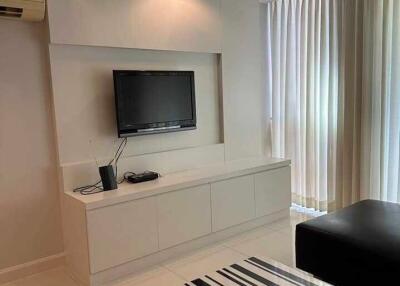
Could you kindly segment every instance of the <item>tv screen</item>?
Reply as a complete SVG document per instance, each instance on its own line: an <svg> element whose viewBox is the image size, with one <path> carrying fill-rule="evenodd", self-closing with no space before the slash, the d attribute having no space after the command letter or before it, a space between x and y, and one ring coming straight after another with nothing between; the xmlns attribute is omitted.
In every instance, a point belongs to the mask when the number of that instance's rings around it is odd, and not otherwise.
<svg viewBox="0 0 400 286"><path fill-rule="evenodd" d="M194 71L133 71L117 70L113 72L114 80L118 134L121 137L185 130L196 128L196 113L194 83Z"/></svg>

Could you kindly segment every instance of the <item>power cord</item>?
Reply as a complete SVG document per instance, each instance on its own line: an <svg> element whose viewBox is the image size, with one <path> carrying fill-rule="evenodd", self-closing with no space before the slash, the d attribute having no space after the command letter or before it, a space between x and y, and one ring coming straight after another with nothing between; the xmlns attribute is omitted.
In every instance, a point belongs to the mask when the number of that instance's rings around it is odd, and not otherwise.
<svg viewBox="0 0 400 286"><path fill-rule="evenodd" d="M127 144L127 138L124 138L124 139L119 146L119 147L114 157L115 163L115 177L117 180L118 176L118 162Z"/></svg>
<svg viewBox="0 0 400 286"><path fill-rule="evenodd" d="M98 180L95 184L83 186L74 189L73 192L78 192L82 195L89 195L102 192L105 190L100 186L102 180ZM113 158L114 159L111 159L107 165L109 166L113 164L115 161L115 178L119 177L118 176L118 167L117 165L120 158L127 144L128 139L124 138L120 144ZM119 182L117 183L119 184L125 181L128 175L133 174L132 172L126 172L123 177L123 179Z"/></svg>

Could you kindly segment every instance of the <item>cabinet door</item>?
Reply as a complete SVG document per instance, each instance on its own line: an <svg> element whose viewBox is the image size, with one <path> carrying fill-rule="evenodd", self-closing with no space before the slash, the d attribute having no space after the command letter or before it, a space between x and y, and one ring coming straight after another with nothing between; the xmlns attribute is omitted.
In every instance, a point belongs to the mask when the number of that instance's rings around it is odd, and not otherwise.
<svg viewBox="0 0 400 286"><path fill-rule="evenodd" d="M255 217L254 185L254 175L244 176L217 182L211 184L212 219L212 227L213 231L217 231L248 221Z"/></svg>
<svg viewBox="0 0 400 286"><path fill-rule="evenodd" d="M157 251L158 247L157 216L156 202L154 197L151 197L88 211L87 212L87 218L89 242L89 249L91 269L91 273L95 273L106 269L141 257Z"/></svg>
<svg viewBox="0 0 400 286"><path fill-rule="evenodd" d="M164 249L178 244L187 241L209 234L211 231L211 215L210 192L210 184L200 186L173 192L157 196L157 202L159 229L159 241L160 249Z"/></svg>
<svg viewBox="0 0 400 286"><path fill-rule="evenodd" d="M291 170L289 166L281 168L272 170L256 174L255 175L255 184L256 212L256 216L259 217L278 211L289 208L291 203Z"/></svg>

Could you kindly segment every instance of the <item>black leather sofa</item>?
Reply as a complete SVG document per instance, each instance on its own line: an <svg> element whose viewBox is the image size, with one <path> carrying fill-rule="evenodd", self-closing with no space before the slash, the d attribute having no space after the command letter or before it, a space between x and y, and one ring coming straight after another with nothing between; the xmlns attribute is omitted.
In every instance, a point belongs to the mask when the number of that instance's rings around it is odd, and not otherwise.
<svg viewBox="0 0 400 286"><path fill-rule="evenodd" d="M365 200L335 212L307 221L296 226L296 266L333 285L400 285L400 204L371 200Z"/></svg>

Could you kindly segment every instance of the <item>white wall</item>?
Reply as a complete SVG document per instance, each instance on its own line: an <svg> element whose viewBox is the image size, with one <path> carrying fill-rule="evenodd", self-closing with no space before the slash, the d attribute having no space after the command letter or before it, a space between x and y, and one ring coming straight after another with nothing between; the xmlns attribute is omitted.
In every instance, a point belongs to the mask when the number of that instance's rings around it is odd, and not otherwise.
<svg viewBox="0 0 400 286"><path fill-rule="evenodd" d="M223 108L224 130L224 144L213 144L136 156L134 164L126 159L121 162L127 168L150 168L153 161L163 170L194 167L199 162L204 164L250 156L260 156L265 148L263 84L264 73L263 38L258 35L264 32L260 17L258 0L121 0L117 6L113 1L66 1L48 0L53 43L65 43L83 45L66 48L71 55L85 55L86 62L91 62L90 51L95 50L92 60L102 60L108 64L120 56L117 62L131 57L131 51L118 49L114 53L105 48L82 47L86 45L180 50L199 52L182 55L184 64L192 63L213 74L208 77L204 76L204 82L215 77L216 52L222 54L222 85L224 96ZM24 263L63 251L56 175L57 158L51 119L47 43L44 24L26 23L7 20L0 20L0 127L0 227L2 231L0 238L0 269ZM85 164L78 163L87 158L87 147L75 153L63 153L63 162L68 162L65 174L82 182L97 174L92 161ZM129 36L132 26L124 21L124 14L129 12L139 16L133 20L137 26L135 31L139 36ZM161 64L175 65L172 55L155 52L158 56L154 66ZM102 13L111 2L116 9L110 19L104 19ZM215 142L215 128L211 135L204 144ZM122 30L115 35L115 26L109 25L115 21ZM65 146L64 136L58 136L60 146ZM112 131L109 127L104 137L110 139ZM83 71L75 61L73 71ZM127 152L144 152L132 147ZM141 9L134 10L132 4L140 4ZM59 45L59 50L65 53L64 46ZM145 141L139 148L148 148ZM58 13L51 13L55 5ZM79 124L68 128L81 128ZM59 135L69 133L59 130ZM214 112L211 121L216 121ZM62 113L56 112L56 119ZM81 35L80 28L86 29ZM135 56L142 53L134 51ZM151 65L150 59L145 65ZM66 76L75 77L75 73Z"/></svg>
<svg viewBox="0 0 400 286"><path fill-rule="evenodd" d="M157 135L130 139L125 156L137 155L124 163L127 169L150 169L169 172L196 167L214 162L263 155L266 149L265 114L265 66L263 29L260 17L260 3L256 0L175 0L171 1L151 0L144 1L140 0L121 1L117 7L112 8L108 1L61 1L49 0L49 23L51 34L50 58L52 69L53 90L59 147L60 163L64 168L64 179L68 186L75 186L96 177L97 169L93 159L106 156L116 139L111 70L115 68L144 69L184 69L195 70L197 91L199 130L195 131ZM218 106L218 87L222 89L223 102ZM174 50L178 52L136 50L140 47L145 49ZM217 61L216 52L220 52L221 63ZM195 51L198 53L185 53L181 51ZM80 179L73 182L78 173ZM183 32L177 27L185 27ZM136 49L123 49L115 47L132 48Z"/></svg>
<svg viewBox="0 0 400 286"><path fill-rule="evenodd" d="M114 99L114 91L112 69L181 70L193 70L195 74L195 82L197 121L197 129L183 132L172 133L143 136L129 138L129 143L123 156L131 156L155 153L169 150L173 150L218 144L222 141L220 137L220 116L218 82L218 60L215 54L167 52L128 49L51 45L50 49L53 92L56 111L60 162L63 165L96 159L107 158L113 155L111 151L116 149L118 143Z"/></svg>
<svg viewBox="0 0 400 286"><path fill-rule="evenodd" d="M48 0L48 10L50 26L51 43L116 47L162 50L170 50L218 53L221 49L220 12L220 4L218 0L120 0L116 1L94 0L77 1L65 0Z"/></svg>
<svg viewBox="0 0 400 286"><path fill-rule="evenodd" d="M260 9L264 6L257 1L244 0L221 0L222 28L222 67L224 110L224 124L226 159L230 160L260 155L265 153L266 147L266 126L265 113L266 109L265 86L266 75L265 70L265 54L263 33L265 29L260 18Z"/></svg>
<svg viewBox="0 0 400 286"><path fill-rule="evenodd" d="M62 252L63 248L58 193L55 146L50 107L50 86L45 28L44 24L26 23L0 19L0 156L0 269L6 268Z"/></svg>

